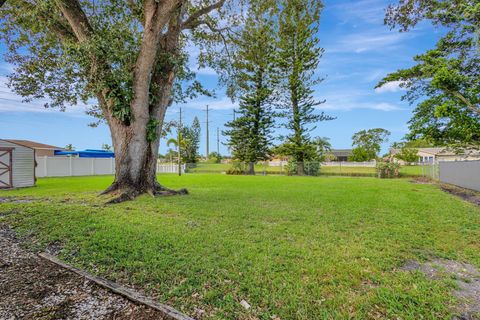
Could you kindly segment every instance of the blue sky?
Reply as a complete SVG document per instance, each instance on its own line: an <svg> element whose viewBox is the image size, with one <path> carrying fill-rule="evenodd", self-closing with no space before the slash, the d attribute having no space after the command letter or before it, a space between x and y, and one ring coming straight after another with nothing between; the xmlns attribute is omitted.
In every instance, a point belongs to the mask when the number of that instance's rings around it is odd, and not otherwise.
<svg viewBox="0 0 480 320"><path fill-rule="evenodd" d="M315 87L315 96L319 99L327 101L318 109L338 118L332 121L319 123L311 136L324 136L329 137L334 148L351 148L351 135L359 130L380 127L390 130L392 134L390 142L400 140L408 131L407 123L411 116L412 106L400 100L402 93L397 84L393 83L380 89L374 89L377 82L387 73L413 65L413 56L432 47L440 35L430 24L423 24L409 33L400 33L383 25L384 11L390 1L382 0L326 0L321 22L319 34L320 44L326 50L316 73L326 80ZM84 113L84 106L71 107L65 112L44 109L41 102L21 103L21 98L10 91L6 85L5 75L12 71L12 67L0 59L0 138L28 139L64 147L71 142L77 149L92 148L100 148L103 143L111 143L110 135L107 127L103 125L96 128L87 127L92 119ZM182 105L185 121L190 124L195 116L199 117L202 123L202 136L201 153L205 153L205 105L210 105L210 151L216 151L216 128L223 129L223 124L233 118L232 109L235 105L226 97L222 88L217 86L217 77L211 69L198 70L198 79L208 87L216 90L216 99L202 97ZM167 120L178 117L179 105L174 105L167 111ZM221 153L226 154L228 149L221 143L220 148ZM161 141L161 153L166 151L165 141ZM384 151L388 147L389 143L384 146ZM222 142L226 137L220 137Z"/></svg>

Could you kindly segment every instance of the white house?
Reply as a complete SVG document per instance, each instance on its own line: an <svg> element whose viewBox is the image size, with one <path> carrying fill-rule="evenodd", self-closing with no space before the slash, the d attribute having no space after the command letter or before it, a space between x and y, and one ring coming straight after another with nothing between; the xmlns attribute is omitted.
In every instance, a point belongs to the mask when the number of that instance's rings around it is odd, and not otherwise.
<svg viewBox="0 0 480 320"><path fill-rule="evenodd" d="M432 147L430 148L414 148L418 150L417 154L419 163L433 163L441 161L455 161L476 160L480 160L480 151L476 150L465 150L461 153L457 153L453 150L443 147ZM400 149L392 148L389 153L394 156L400 152ZM404 161L396 159L400 164Z"/></svg>

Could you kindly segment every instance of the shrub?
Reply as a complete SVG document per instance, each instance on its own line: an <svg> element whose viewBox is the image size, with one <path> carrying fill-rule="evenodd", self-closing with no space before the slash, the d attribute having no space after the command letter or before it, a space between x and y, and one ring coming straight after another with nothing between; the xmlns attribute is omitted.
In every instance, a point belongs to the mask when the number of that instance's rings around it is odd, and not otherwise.
<svg viewBox="0 0 480 320"><path fill-rule="evenodd" d="M399 174L400 164L393 162L378 162L376 168L377 174L379 178L398 178Z"/></svg>
<svg viewBox="0 0 480 320"><path fill-rule="evenodd" d="M305 161L304 166L305 175L312 176L318 176L320 173L320 162L316 161ZM296 175L298 174L297 169L297 162L295 161L288 161L287 166L286 164L285 169L287 173L287 175Z"/></svg>
<svg viewBox="0 0 480 320"><path fill-rule="evenodd" d="M215 152L211 152L208 156L207 161L207 163L214 164L216 164L221 163L222 157L219 153Z"/></svg>
<svg viewBox="0 0 480 320"><path fill-rule="evenodd" d="M233 175L242 175L247 174L248 169L247 168L244 162L235 162L235 160L232 164L232 167L227 170L226 173L226 174Z"/></svg>

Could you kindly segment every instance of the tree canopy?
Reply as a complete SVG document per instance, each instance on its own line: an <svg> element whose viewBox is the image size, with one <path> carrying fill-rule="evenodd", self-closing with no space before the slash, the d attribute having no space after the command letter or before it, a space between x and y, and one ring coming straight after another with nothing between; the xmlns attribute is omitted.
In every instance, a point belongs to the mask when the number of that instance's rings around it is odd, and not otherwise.
<svg viewBox="0 0 480 320"><path fill-rule="evenodd" d="M379 83L378 87L392 81L399 81L402 87L407 88L407 94L403 97L412 103L419 101L412 118L409 123L411 132L406 138L411 139L425 138L439 145L449 145L455 147L480 147L480 46L478 34L480 25L480 5L475 1L464 0L448 1L434 0L430 1L410 0L402 0L396 5L391 5L387 11L385 22L393 28L398 27L403 31L407 31L423 19L430 20L434 25L443 27L447 30L446 34L439 40L434 48L413 58L417 64L410 68L401 70L388 75Z"/></svg>
<svg viewBox="0 0 480 320"><path fill-rule="evenodd" d="M186 53L188 46L197 45L203 49L199 59L201 65L208 65L212 47L218 53L223 47L214 47L223 40L220 30L225 26L233 27L238 18L238 14L226 14L225 0L212 1L174 0L154 1L121 0L109 1L65 0L8 0L0 10L2 20L0 34L8 49L5 54L6 61L14 65L15 71L9 76L11 88L27 100L45 98L49 102L44 106L64 108L77 103L94 104L88 113L107 122L111 132L116 164L115 181L105 193L118 193L119 197L111 201L124 201L145 192L153 194L177 194L158 183L155 173L159 142L166 110L174 100L178 101L202 93L208 93L194 78L188 67ZM238 2L229 1L230 6Z"/></svg>
<svg viewBox="0 0 480 320"><path fill-rule="evenodd" d="M230 138L228 143L233 155L236 159L249 164L249 173L254 175L254 164L258 161L270 159L271 153L270 148L273 141L272 131L274 123L273 114L273 93L276 88L278 79L275 60L276 52L274 27L270 15L260 8L253 8L240 37L235 40L236 56L233 66L236 70L233 82L240 97L239 109L237 112L240 116L225 125L228 129L224 132Z"/></svg>
<svg viewBox="0 0 480 320"><path fill-rule="evenodd" d="M389 131L382 128L373 128L375 129L362 130L356 133L352 137L352 146L356 147L352 151L353 154L351 158L352 161L369 161L376 158L378 154L381 150L381 144L388 141L388 137L392 134Z"/></svg>
<svg viewBox="0 0 480 320"><path fill-rule="evenodd" d="M309 157L314 153L315 148L312 144L310 134L319 122L334 119L322 112L318 112L314 109L326 101L315 98L313 86L319 84L323 79L316 76L315 73L324 51L319 45L318 32L321 12L323 8L322 2L313 0L302 1L298 0L285 0L280 2L280 11L278 19L279 28L278 63L282 80L281 95L281 100L279 104L279 115L285 118L284 126L290 131L286 138L282 148L283 153L292 157L297 164L297 173L302 176L304 161L313 160Z"/></svg>

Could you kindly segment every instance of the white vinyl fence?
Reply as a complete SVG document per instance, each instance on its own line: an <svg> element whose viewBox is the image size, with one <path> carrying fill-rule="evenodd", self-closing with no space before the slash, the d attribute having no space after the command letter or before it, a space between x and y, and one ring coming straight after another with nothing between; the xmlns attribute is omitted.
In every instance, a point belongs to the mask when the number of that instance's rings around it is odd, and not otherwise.
<svg viewBox="0 0 480 320"><path fill-rule="evenodd" d="M77 176L100 175L110 175L115 173L115 158L90 158L68 157L37 157L36 177L54 177ZM178 173L178 165L174 164L163 164L157 163L157 173ZM185 169L184 165L182 167L182 173Z"/></svg>
<svg viewBox="0 0 480 320"><path fill-rule="evenodd" d="M480 161L455 161L453 162L439 162L439 180L443 182L474 190L480 191Z"/></svg>

